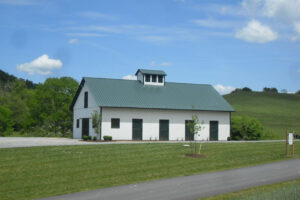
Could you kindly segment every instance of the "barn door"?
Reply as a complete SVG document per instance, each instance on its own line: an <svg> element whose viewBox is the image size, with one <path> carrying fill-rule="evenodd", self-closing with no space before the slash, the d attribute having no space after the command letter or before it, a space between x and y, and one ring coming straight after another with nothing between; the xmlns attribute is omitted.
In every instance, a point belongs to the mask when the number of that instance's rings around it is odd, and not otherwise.
<svg viewBox="0 0 300 200"><path fill-rule="evenodd" d="M82 121L82 136L85 135L87 135L88 137L89 133L89 118L83 118Z"/></svg>
<svg viewBox="0 0 300 200"><path fill-rule="evenodd" d="M219 125L218 121L210 121L210 140L213 141L217 141L218 139L218 123Z"/></svg>
<svg viewBox="0 0 300 200"><path fill-rule="evenodd" d="M192 122L192 120L185 120L185 140L188 141L194 140L194 134L193 134L188 126L188 123Z"/></svg>
<svg viewBox="0 0 300 200"><path fill-rule="evenodd" d="M169 140L169 120L159 120L159 140Z"/></svg>
<svg viewBox="0 0 300 200"><path fill-rule="evenodd" d="M142 119L132 119L132 139L135 140L142 140L142 123L143 123Z"/></svg>

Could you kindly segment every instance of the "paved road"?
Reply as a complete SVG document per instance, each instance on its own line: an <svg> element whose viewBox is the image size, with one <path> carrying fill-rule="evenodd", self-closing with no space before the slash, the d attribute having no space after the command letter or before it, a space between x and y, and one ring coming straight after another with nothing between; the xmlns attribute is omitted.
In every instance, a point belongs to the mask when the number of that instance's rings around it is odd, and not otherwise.
<svg viewBox="0 0 300 200"><path fill-rule="evenodd" d="M104 142L106 143L100 142L85 142L81 140L77 139L59 138L36 137L35 137L0 137L0 149L3 148L27 147L40 146L49 146L70 145L84 145L105 144L124 144L145 143L185 143L185 141L137 141L139 142L134 141L130 141ZM263 140L265 141L202 141L200 142L213 143L218 143L222 142L226 143L251 142L282 142L286 140L267 140L269 141Z"/></svg>
<svg viewBox="0 0 300 200"><path fill-rule="evenodd" d="M291 160L256 166L225 171L210 173L199 175L180 177L163 180L142 183L109 188L77 193L49 198L43 200L120 200L151 200L155 199L166 200L183 200L196 199L202 197L212 196L213 195L231 192L256 186L280 182L300 178L300 159L294 159L296 160Z"/></svg>

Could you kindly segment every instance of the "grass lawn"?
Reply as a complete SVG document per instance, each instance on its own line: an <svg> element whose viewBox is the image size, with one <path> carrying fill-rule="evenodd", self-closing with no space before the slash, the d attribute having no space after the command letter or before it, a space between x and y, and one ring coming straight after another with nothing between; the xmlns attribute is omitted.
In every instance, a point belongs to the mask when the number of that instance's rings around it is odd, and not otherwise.
<svg viewBox="0 0 300 200"><path fill-rule="evenodd" d="M271 184L269 185L256 187L249 189L222 195L219 195L207 198L201 198L201 200L296 200L300 199L300 179L296 179L298 180L289 181L275 184Z"/></svg>
<svg viewBox="0 0 300 200"><path fill-rule="evenodd" d="M73 146L41 147L4 149L0 149L0 199L31 199L101 188L165 178L203 173L213 171L247 166L287 159L284 155L285 146L284 142L278 142L274 143L216 143L204 144L202 153L206 155L206 158L198 159L186 157L183 155L190 152L190 147L183 147L183 144L143 144L101 145ZM300 158L300 142L296 142L295 149L296 157Z"/></svg>
<svg viewBox="0 0 300 200"><path fill-rule="evenodd" d="M265 133L267 134L267 139L284 139L287 130L291 131L294 130L300 135L300 95L290 94L274 94L258 92L239 92L223 96L235 109L237 111L231 114L233 115L244 116L248 116L257 118L263 125L265 129Z"/></svg>

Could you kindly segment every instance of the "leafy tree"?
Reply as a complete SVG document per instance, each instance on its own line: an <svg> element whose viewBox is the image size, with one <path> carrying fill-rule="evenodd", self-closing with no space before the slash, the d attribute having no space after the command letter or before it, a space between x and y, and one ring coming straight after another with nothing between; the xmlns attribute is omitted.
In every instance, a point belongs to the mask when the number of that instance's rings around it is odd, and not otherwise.
<svg viewBox="0 0 300 200"><path fill-rule="evenodd" d="M12 112L7 108L3 106L0 106L0 136L4 136L9 134L13 132L13 127L14 123L12 119Z"/></svg>
<svg viewBox="0 0 300 200"><path fill-rule="evenodd" d="M277 88L273 88L275 87L271 88L265 87L263 88L263 92L272 93L278 93L278 92Z"/></svg>
<svg viewBox="0 0 300 200"><path fill-rule="evenodd" d="M7 108L12 112L12 118L14 122L14 123L13 127L15 131L19 131L23 130L25 121L28 117L29 116L28 101L30 97L32 94L32 90L26 88L25 82L20 81L17 79L3 83L6 86L0 87L0 103Z"/></svg>
<svg viewBox="0 0 300 200"><path fill-rule="evenodd" d="M242 91L247 92L252 92L252 90L250 88L246 87L242 88Z"/></svg>
<svg viewBox="0 0 300 200"><path fill-rule="evenodd" d="M9 73L3 72L5 71L0 70L0 82L2 82L2 84L6 83L7 82L11 82L16 80L16 77L8 74Z"/></svg>
<svg viewBox="0 0 300 200"><path fill-rule="evenodd" d="M299 90L294 94L300 95L300 90Z"/></svg>
<svg viewBox="0 0 300 200"><path fill-rule="evenodd" d="M93 128L96 134L99 135L100 133L101 128L100 124L101 120L101 113L97 112L99 111L94 111L92 114L92 120Z"/></svg>
<svg viewBox="0 0 300 200"><path fill-rule="evenodd" d="M234 140L257 140L261 138L263 134L263 127L259 121L257 119L244 116L234 116L232 117L231 118L231 139Z"/></svg>
<svg viewBox="0 0 300 200"><path fill-rule="evenodd" d="M199 132L203 129L202 125L204 124L204 121L201 122L201 124L198 117L199 116L195 114L193 115L192 116L192 120L188 122L187 126L188 126L190 134L194 135L194 152L196 155L196 141L195 137L196 135L200 136ZM190 137L190 144L192 150L192 137ZM201 150L202 145L200 142L199 151L199 155Z"/></svg>
<svg viewBox="0 0 300 200"><path fill-rule="evenodd" d="M233 91L230 93L246 92L252 92L252 88L251 90L249 87L245 87L241 89L239 88L237 88Z"/></svg>
<svg viewBox="0 0 300 200"><path fill-rule="evenodd" d="M50 132L54 132L56 136L60 132L64 136L69 133L71 133L72 123L72 114L69 107L76 92L78 85L77 81L69 77L64 77L60 78L49 78L42 84L37 85L35 92L29 104L30 109L32 118L35 125L42 126Z"/></svg>

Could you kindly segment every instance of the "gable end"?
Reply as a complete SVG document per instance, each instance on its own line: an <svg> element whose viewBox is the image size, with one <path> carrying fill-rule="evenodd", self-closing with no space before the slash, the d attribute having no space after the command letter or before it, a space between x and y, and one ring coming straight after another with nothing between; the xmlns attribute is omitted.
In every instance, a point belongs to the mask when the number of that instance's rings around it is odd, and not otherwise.
<svg viewBox="0 0 300 200"><path fill-rule="evenodd" d="M73 111L74 106L81 91L85 83L85 79L83 77L82 81L81 81L79 86L73 99L71 104L69 108L71 112L72 111Z"/></svg>

